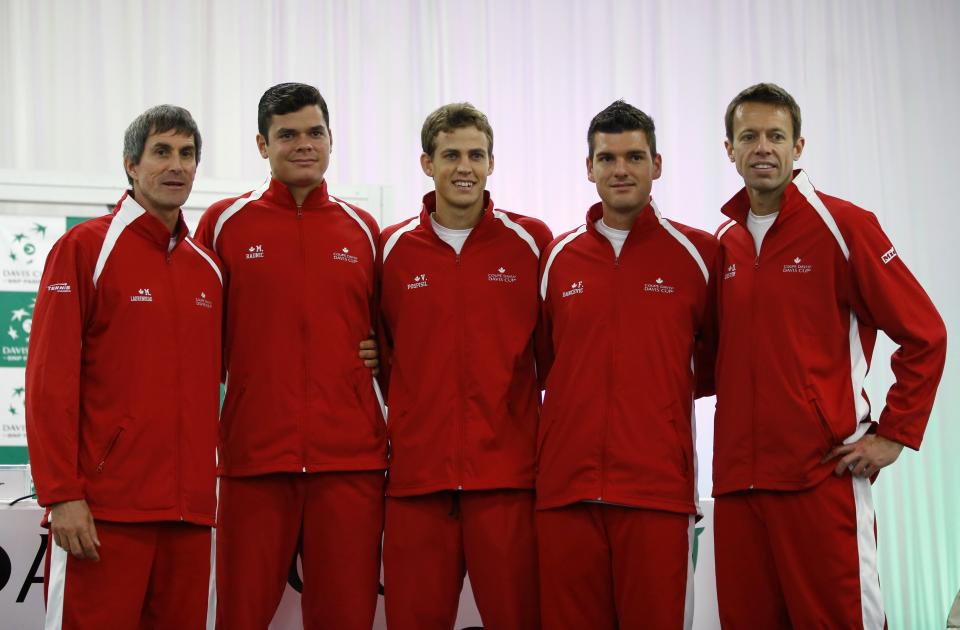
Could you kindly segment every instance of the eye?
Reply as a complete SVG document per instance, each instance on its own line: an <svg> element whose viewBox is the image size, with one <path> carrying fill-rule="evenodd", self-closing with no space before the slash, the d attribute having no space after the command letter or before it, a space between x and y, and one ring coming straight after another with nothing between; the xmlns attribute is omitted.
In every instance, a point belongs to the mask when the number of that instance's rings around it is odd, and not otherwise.
<svg viewBox="0 0 960 630"><path fill-rule="evenodd" d="M278 137L281 139L288 139L292 137L293 135L292 131L286 130L279 132Z"/></svg>
<svg viewBox="0 0 960 630"><path fill-rule="evenodd" d="M471 158L475 160L480 160L484 159L485 155L482 151L473 151L475 152L471 152Z"/></svg>
<svg viewBox="0 0 960 630"><path fill-rule="evenodd" d="M322 129L316 129L311 132L312 137L317 138L323 137L325 135Z"/></svg>

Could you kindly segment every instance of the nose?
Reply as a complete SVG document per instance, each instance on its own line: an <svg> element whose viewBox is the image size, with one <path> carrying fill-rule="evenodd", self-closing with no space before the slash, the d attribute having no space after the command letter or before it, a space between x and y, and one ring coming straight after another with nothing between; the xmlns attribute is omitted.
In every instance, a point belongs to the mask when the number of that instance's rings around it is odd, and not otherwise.
<svg viewBox="0 0 960 630"><path fill-rule="evenodd" d="M470 160L469 156L463 156L457 161L456 168L457 172L466 173L470 172Z"/></svg>
<svg viewBox="0 0 960 630"><path fill-rule="evenodd" d="M615 159L614 168L614 175L620 177L627 175L627 164L626 159L622 158Z"/></svg>
<svg viewBox="0 0 960 630"><path fill-rule="evenodd" d="M771 150L771 144L769 140L766 135L760 135L757 143L756 152L761 153L769 153Z"/></svg>

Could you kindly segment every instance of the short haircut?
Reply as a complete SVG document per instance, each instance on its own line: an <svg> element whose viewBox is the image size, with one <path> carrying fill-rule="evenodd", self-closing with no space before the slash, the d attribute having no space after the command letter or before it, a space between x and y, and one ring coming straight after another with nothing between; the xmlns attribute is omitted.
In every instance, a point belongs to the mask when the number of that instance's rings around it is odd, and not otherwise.
<svg viewBox="0 0 960 630"><path fill-rule="evenodd" d="M787 109L791 117L793 126L793 141L795 142L799 139L801 131L801 116L800 107L792 96L780 86L772 83L758 83L743 90L730 102L725 113L725 128L727 140L733 143L733 121L737 107L745 103L764 103Z"/></svg>
<svg viewBox="0 0 960 630"><path fill-rule="evenodd" d="M301 83L289 82L275 85L264 92L258 104L258 130L268 143L268 132L274 115L282 115L292 113L311 105L318 106L323 116L325 124L330 128L329 114L327 104L317 88Z"/></svg>
<svg viewBox="0 0 960 630"><path fill-rule="evenodd" d="M655 131L655 125L653 119L644 112L620 99L612 103L594 117L590 123L587 136L589 153L588 158L592 160L594 152L594 138L596 133L621 133L629 131L643 131L646 137L652 157L657 155Z"/></svg>
<svg viewBox="0 0 960 630"><path fill-rule="evenodd" d="M424 122L421 133L422 151L431 157L436 149L436 138L442 132L451 132L457 129L473 126L486 135L488 142L488 154L493 155L493 130L486 116L469 102L447 104L440 107L429 115Z"/></svg>
<svg viewBox="0 0 960 630"><path fill-rule="evenodd" d="M152 134L164 133L172 130L179 134L193 136L195 147L195 153L196 163L200 162L202 139L196 123L187 109L173 105L166 104L153 107L140 114L127 128L124 135L123 157L125 162L130 161L138 165L145 150L147 138ZM127 172L128 181L131 186L134 182Z"/></svg>

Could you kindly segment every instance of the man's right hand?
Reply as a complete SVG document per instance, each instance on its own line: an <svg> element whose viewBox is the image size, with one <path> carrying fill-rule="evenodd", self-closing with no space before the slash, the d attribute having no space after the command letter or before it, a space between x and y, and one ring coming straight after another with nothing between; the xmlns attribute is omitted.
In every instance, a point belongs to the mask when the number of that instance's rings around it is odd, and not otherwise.
<svg viewBox="0 0 960 630"><path fill-rule="evenodd" d="M53 505L51 509L50 522L52 535L56 544L78 559L84 559L99 561L98 549L100 542L97 535L93 517L85 500L80 499L62 502Z"/></svg>

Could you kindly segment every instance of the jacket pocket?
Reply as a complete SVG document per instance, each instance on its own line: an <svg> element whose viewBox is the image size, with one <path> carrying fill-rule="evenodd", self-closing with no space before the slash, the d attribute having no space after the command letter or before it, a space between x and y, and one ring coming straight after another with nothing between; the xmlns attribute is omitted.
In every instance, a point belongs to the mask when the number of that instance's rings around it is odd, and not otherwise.
<svg viewBox="0 0 960 630"><path fill-rule="evenodd" d="M689 475L690 467L690 454L688 454L687 444L692 441L692 437L688 437L686 432L682 428L680 424L680 407L677 402L673 402L662 411L664 421L668 423L672 429L672 434L675 440L675 447L673 450L677 453L675 460L679 470L685 476Z"/></svg>
<svg viewBox="0 0 960 630"><path fill-rule="evenodd" d="M813 386L807 385L805 389L809 403L825 440L830 448L840 443L829 424L823 411L817 394Z"/></svg>
<svg viewBox="0 0 960 630"><path fill-rule="evenodd" d="M386 417L385 409L381 406L379 388L374 378L370 375L368 380L364 379L363 383L354 383L354 392L360 413L368 418L375 435L379 437L385 432L385 428Z"/></svg>
<svg viewBox="0 0 960 630"><path fill-rule="evenodd" d="M102 450L97 467L97 474L102 473L107 460L120 438L125 429L122 423L116 430L104 449Z"/></svg>

